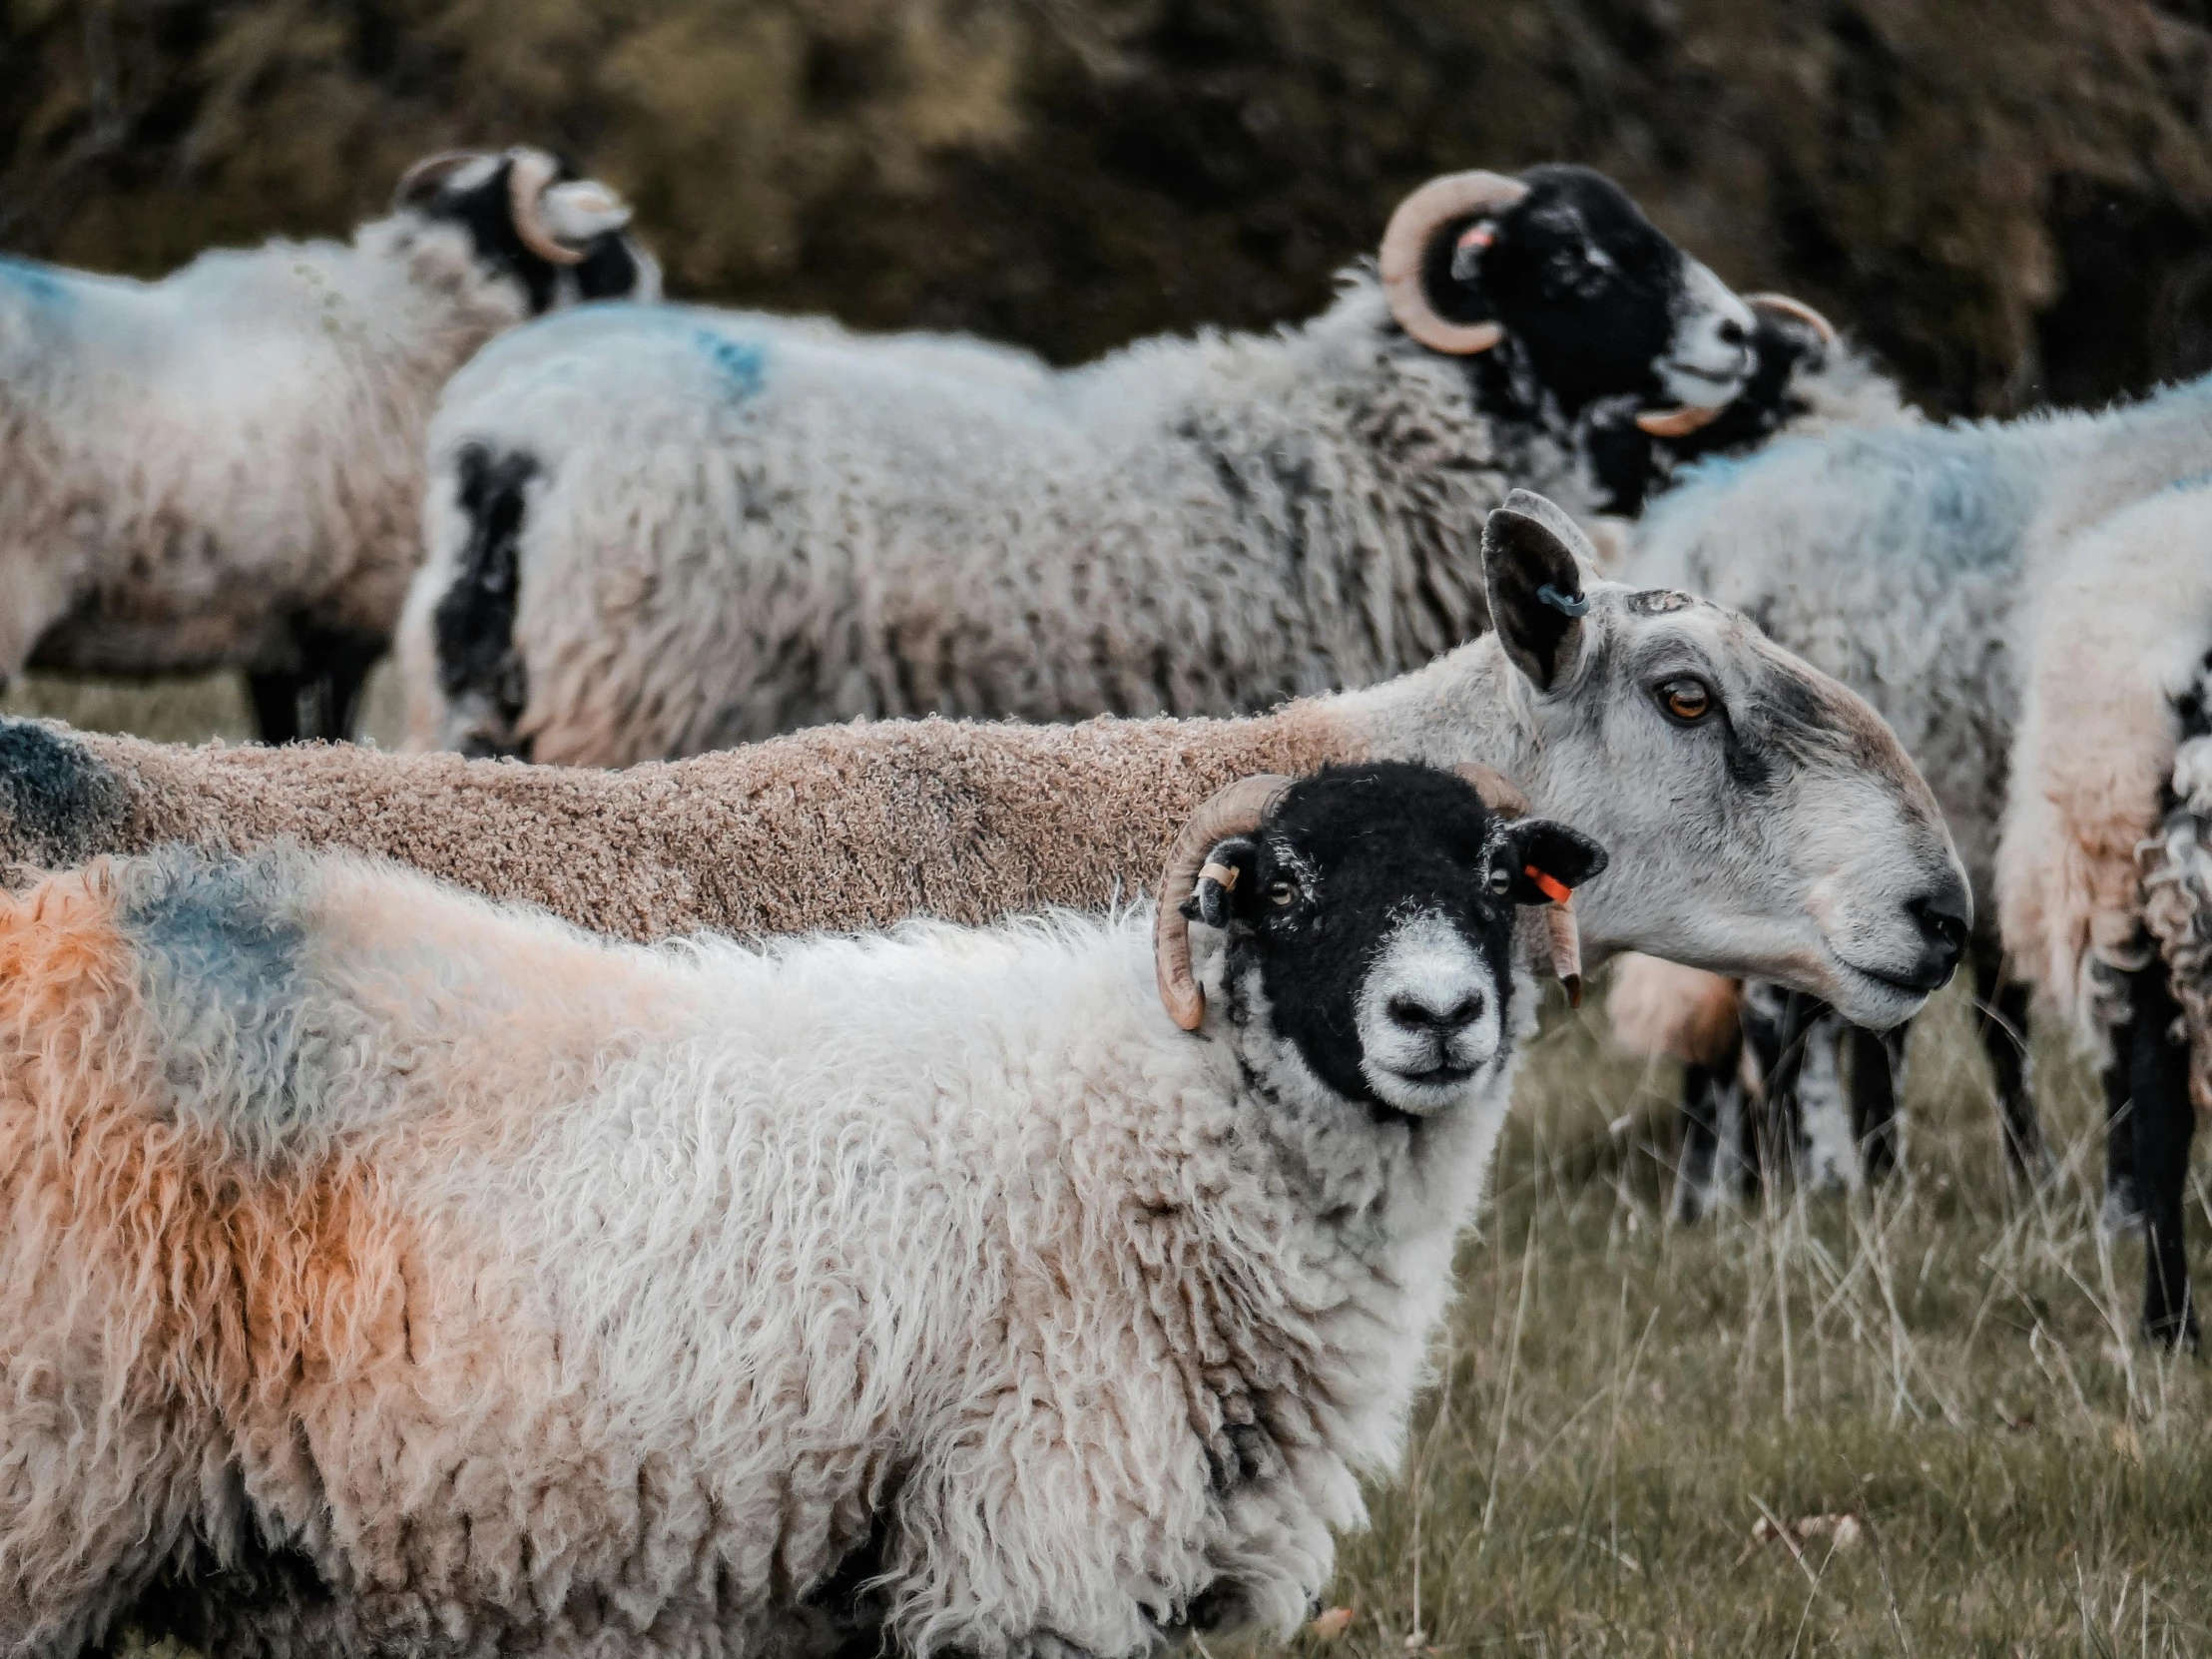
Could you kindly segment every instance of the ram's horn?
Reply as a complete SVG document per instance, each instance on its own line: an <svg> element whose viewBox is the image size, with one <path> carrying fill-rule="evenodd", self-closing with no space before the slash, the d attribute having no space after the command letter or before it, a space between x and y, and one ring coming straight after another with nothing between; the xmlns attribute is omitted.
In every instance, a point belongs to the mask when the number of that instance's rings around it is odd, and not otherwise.
<svg viewBox="0 0 2212 1659"><path fill-rule="evenodd" d="M1524 793L1497 769L1478 763L1460 763L1452 769L1474 788L1486 808L1499 817L1509 820L1525 817L1530 810L1530 803Z"/></svg>
<svg viewBox="0 0 2212 1659"><path fill-rule="evenodd" d="M1272 806L1294 780L1281 775L1264 774L1251 776L1223 788L1199 806L1180 830L1170 850L1159 885L1154 938L1157 985L1164 1006L1181 1030L1196 1030L1204 1019L1205 998L1192 973L1187 921L1180 906L1190 896L1208 851L1223 838L1257 830Z"/></svg>
<svg viewBox="0 0 2212 1659"><path fill-rule="evenodd" d="M1833 345L1838 337L1837 330L1824 315L1809 305L1786 294L1765 292L1743 296L1746 303L1756 312L1766 312L1800 322L1813 329L1825 347Z"/></svg>
<svg viewBox="0 0 2212 1659"><path fill-rule="evenodd" d="M559 177L559 164L548 154L531 148L512 151L509 183L512 220L518 238L529 251L552 264L568 267L582 262L584 254L557 241L544 226L540 210L542 195Z"/></svg>
<svg viewBox="0 0 2212 1659"><path fill-rule="evenodd" d="M416 162L401 176L394 189L392 200L394 208L406 207L449 175L470 162L481 159L481 153L467 150L451 150L434 154Z"/></svg>
<svg viewBox="0 0 2212 1659"><path fill-rule="evenodd" d="M1578 927L1570 905L1548 901L1544 909L1553 972L1565 991L1570 1007L1580 1008L1583 992Z"/></svg>
<svg viewBox="0 0 2212 1659"><path fill-rule="evenodd" d="M1647 410L1636 414L1635 423L1644 433L1663 438L1678 438L1694 433L1717 418L1726 409L1726 404L1711 407L1687 405L1665 410Z"/></svg>
<svg viewBox="0 0 2212 1659"><path fill-rule="evenodd" d="M1560 980L1572 1007L1580 1007L1583 987L1580 961L1578 928L1570 905L1551 900L1542 907L1551 972ZM1531 806L1525 794L1498 770L1479 763L1461 763L1452 769L1474 787L1486 807L1501 819L1516 820L1527 816Z"/></svg>
<svg viewBox="0 0 2212 1659"><path fill-rule="evenodd" d="M1480 170L1442 176L1426 183L1406 198L1390 217L1382 245L1379 270L1392 315L1406 334L1437 351L1464 356L1494 347L1504 335L1496 322L1456 324L1437 313L1424 290L1422 276L1428 247L1436 231L1445 224L1476 214L1502 212L1526 196L1527 187L1508 177Z"/></svg>

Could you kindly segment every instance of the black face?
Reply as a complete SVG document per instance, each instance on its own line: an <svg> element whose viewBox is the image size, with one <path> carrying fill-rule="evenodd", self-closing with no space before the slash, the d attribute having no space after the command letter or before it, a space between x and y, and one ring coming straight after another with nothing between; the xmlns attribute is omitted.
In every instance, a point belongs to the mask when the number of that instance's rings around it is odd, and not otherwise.
<svg viewBox="0 0 2212 1659"><path fill-rule="evenodd" d="M1638 514L1650 496L1663 488L1678 467L1707 456L1749 453L1808 407L1793 385L1800 367L1819 367L1828 348L1817 329L1797 318L1753 307L1757 323L1751 340L1755 364L1741 391L1714 420L1680 438L1656 438L1642 431L1634 421L1645 405L1641 396L1625 395L1599 400L1586 410L1583 447L1605 496L1601 510L1631 516Z"/></svg>
<svg viewBox="0 0 2212 1659"><path fill-rule="evenodd" d="M428 217L456 224L467 231L479 259L495 270L514 276L525 287L532 313L542 313L563 297L582 300L625 297L637 290L642 273L638 257L624 234L615 230L596 237L584 250L584 259L573 267L557 267L526 248L514 228L509 185L513 159L502 157L488 175L477 179L474 167L462 169L412 206ZM580 177L572 163L559 157L557 183L572 182ZM564 276L574 284L564 295Z"/></svg>
<svg viewBox="0 0 2212 1659"><path fill-rule="evenodd" d="M1794 391L1794 381L1800 367L1817 368L1824 362L1828 348L1820 333L1808 322L1754 305L1756 324L1752 339L1755 364L1742 390L1712 422L1681 438L1654 440L1675 465L1709 455L1746 452L1764 442L1788 420L1804 412L1808 404Z"/></svg>
<svg viewBox="0 0 2212 1659"><path fill-rule="evenodd" d="M1445 225L1429 245L1423 286L1437 312L1452 322L1498 321L1527 368L1570 417L1596 398L1625 393L1658 402L1662 391L1653 367L1668 351L1687 290L1688 257L1650 224L1632 199L1608 178L1588 168L1554 165L1531 168L1518 176L1528 193L1504 214ZM1489 397L1513 395L1506 383L1517 363L1488 351L1469 359Z"/></svg>
<svg viewBox="0 0 2212 1659"><path fill-rule="evenodd" d="M1237 871L1233 884L1202 878L1185 914L1229 930L1231 996L1250 965L1256 967L1274 1021L1324 1083L1346 1097L1382 1105L1364 1071L1359 1009L1371 968L1401 920L1427 911L1442 917L1490 969L1500 1021L1509 991L1516 907L1547 897L1525 871L1530 863L1570 887L1603 868L1604 852L1571 830L1541 821L1509 824L1489 813L1470 784L1453 774L1399 762L1328 769L1286 791L1259 831L1219 843L1211 860ZM1248 1017L1233 1003L1232 1019Z"/></svg>

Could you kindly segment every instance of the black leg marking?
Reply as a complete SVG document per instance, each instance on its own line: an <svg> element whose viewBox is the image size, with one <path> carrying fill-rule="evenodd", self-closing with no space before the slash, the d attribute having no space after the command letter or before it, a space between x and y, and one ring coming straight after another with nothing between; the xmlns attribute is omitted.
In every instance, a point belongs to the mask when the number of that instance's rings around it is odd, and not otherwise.
<svg viewBox="0 0 2212 1659"><path fill-rule="evenodd" d="M1756 1148L1759 1173L1770 1183L1786 1174L1796 1175L1805 1141L1800 1083L1810 1042L1829 1039L1830 1004L1806 993L1791 991L1785 994L1772 1039L1776 1056L1765 1073L1767 1079L1765 1111L1759 1115Z"/></svg>
<svg viewBox="0 0 2212 1659"><path fill-rule="evenodd" d="M2001 948L1993 940L1977 939L1973 951L1975 1032L1992 1069L2008 1173L2016 1180L2038 1184L2051 1174L2052 1163L2043 1138L2033 1097L2028 1038L2029 987L2004 975Z"/></svg>
<svg viewBox="0 0 2212 1659"><path fill-rule="evenodd" d="M2199 1325L2193 1310L2186 1251L2184 1202L2195 1116L2188 1088L2189 1047L2173 1038L2173 1028L2180 1011L2162 961L2128 974L2130 1017L2127 1035L2134 1167L2142 1203L2146 1255L2145 1334L2155 1342L2196 1350Z"/></svg>
<svg viewBox="0 0 2212 1659"><path fill-rule="evenodd" d="M1854 1026L1847 1027L1846 1038L1851 1060L1850 1103L1853 1139L1865 1179L1871 1183L1886 1179L1895 1169L1898 1159L1897 1111L1910 1021L1882 1034Z"/></svg>
<svg viewBox="0 0 2212 1659"><path fill-rule="evenodd" d="M345 741L351 738L362 685L388 643L380 636L352 630L326 628L300 619L292 623L295 666L250 673L248 680L261 742L273 746L299 741Z"/></svg>
<svg viewBox="0 0 2212 1659"><path fill-rule="evenodd" d="M2099 1224L2109 1236L2122 1236L2140 1232L2143 1224L2142 1204L2136 1177L2134 1128L2131 1107L2132 1031L2123 1025L2112 1034L2114 1053L2101 1075L2106 1105L2106 1164L2104 1196Z"/></svg>
<svg viewBox="0 0 2212 1659"><path fill-rule="evenodd" d="M301 705L304 695L304 677L292 669L253 671L247 677L260 740L266 745L277 746L298 741L301 734Z"/></svg>
<svg viewBox="0 0 2212 1659"><path fill-rule="evenodd" d="M1739 1064L1734 1056L1713 1067L1692 1064L1685 1067L1681 1105L1683 1129L1672 1218L1682 1224L1696 1224L1711 1212L1719 1163L1724 1093L1738 1085Z"/></svg>

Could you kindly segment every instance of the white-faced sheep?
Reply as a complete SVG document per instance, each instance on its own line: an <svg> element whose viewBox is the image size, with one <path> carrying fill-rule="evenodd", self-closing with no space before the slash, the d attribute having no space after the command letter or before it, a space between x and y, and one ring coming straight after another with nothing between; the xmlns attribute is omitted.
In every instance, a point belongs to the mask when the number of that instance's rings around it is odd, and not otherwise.
<svg viewBox="0 0 2212 1659"><path fill-rule="evenodd" d="M2026 634L2022 709L2012 756L2013 778L1996 867L2004 942L2052 1000L2107 1057L2107 1225L2147 1230L2146 1329L2159 1338L2195 1343L2197 1334L2184 1244L2187 1171L2196 1110L2212 1106L2212 473L2123 509L2078 537L2036 582Z"/></svg>
<svg viewBox="0 0 2212 1659"><path fill-rule="evenodd" d="M1065 373L976 342L850 335L828 324L689 308L579 313L519 331L479 357L447 390L431 430L425 566L410 595L398 644L412 746L606 766L692 754L838 719L925 714L1063 720L1112 713L1232 714L1404 673L1486 625L1473 549L1483 515L1517 484L1554 494L1572 509L1634 506L1652 473L1652 447L1689 434L1742 389L1755 313L1649 224L1617 186L1584 168L1540 167L1515 180L1478 172L1431 182L1400 205L1385 235L1378 274L1348 273L1337 304L1305 326L1267 334L1152 339Z"/></svg>
<svg viewBox="0 0 2212 1659"><path fill-rule="evenodd" d="M214 862L180 850L60 876L0 908L0 1649L70 1654L126 1622L225 1654L826 1654L855 1649L1137 1659L1187 1629L1292 1634L1332 1574L1335 1531L1363 1522L1359 1476L1394 1465L1463 1225L1479 1204L1534 995L1512 964L1516 913L1604 867L1599 847L1556 824L1501 821L1450 774L1391 764L1235 785L1184 828L1156 917L1044 917L973 932L920 923L888 936L620 946L379 864L281 849ZM1173 947L1203 918L1198 982L1176 985Z"/></svg>
<svg viewBox="0 0 2212 1659"><path fill-rule="evenodd" d="M351 244L274 242L252 251L212 253L152 284L0 259L0 685L27 665L102 674L151 675L234 667L248 670L264 738L345 734L363 676L390 636L419 553L424 433L438 388L485 340L534 314L584 298L658 296L658 269L620 230L630 215L607 191L540 151L435 156L402 179L391 215L360 227Z"/></svg>
<svg viewBox="0 0 2212 1659"><path fill-rule="evenodd" d="M392 856L494 896L526 897L597 930L646 939L706 927L737 934L882 925L917 913L973 923L1048 904L1097 908L1149 881L1173 827L1212 791L1249 772L1307 773L1328 762L1385 759L1489 766L1519 784L1536 813L1576 824L1611 847L1614 868L1577 906L1593 957L1638 948L1819 991L1877 1025L1903 1018L1947 971L1966 889L1933 799L1888 732L1860 700L1768 643L1740 618L1680 595L1585 582L1576 556L1588 543L1554 506L1523 493L1492 515L1483 538L1490 606L1500 631L1388 684L1239 720L1101 720L1066 728L931 721L823 728L737 751L612 773L332 749L185 750L0 723L0 864L56 865L171 841L240 850L283 837Z"/></svg>
<svg viewBox="0 0 2212 1659"><path fill-rule="evenodd" d="M1630 579L1677 582L1743 609L1782 640L1866 695L1889 719L1936 788L1983 905L1975 953L1979 1026L1996 1074L2007 1151L2013 1168L2033 1172L2045 1163L2024 1061L2027 986L2005 980L1993 919L1994 855L2020 699L2024 604L2088 526L2212 461L2212 378L2103 412L2046 415L2013 421L1836 433L1821 441L1784 442L1747 461L1708 465L1659 502L1640 528ZM1895 1050L1859 1037L1852 1119L1880 1162L1894 1154ZM1838 1028L1816 1022L1787 1036L1825 1043Z"/></svg>

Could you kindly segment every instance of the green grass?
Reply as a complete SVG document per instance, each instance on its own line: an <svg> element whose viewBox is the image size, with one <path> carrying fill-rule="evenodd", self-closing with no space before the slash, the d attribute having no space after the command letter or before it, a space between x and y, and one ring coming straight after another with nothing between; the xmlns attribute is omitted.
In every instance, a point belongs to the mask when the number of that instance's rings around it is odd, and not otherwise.
<svg viewBox="0 0 2212 1659"><path fill-rule="evenodd" d="M1374 1530L1347 1541L1332 1601L1356 1611L1341 1639L1298 1638L1305 1659L1448 1659L1482 1654L1707 1656L2175 1655L2212 1652L2212 1382L2203 1364L2161 1356L2133 1340L2141 1247L2097 1235L2100 1106L2091 1075L2048 1036L2038 1043L2038 1100L2064 1167L2054 1188L2025 1199L2005 1183L1986 1077L1956 988L1941 997L1913 1040L1904 1166L1876 1194L1792 1193L1690 1230L1666 1222L1675 1076L1604 1052L1601 1011L1550 1018L1529 1060L1483 1228L1460 1252L1460 1291L1398 1477L1370 1483ZM250 729L236 681L214 677L141 689L32 679L3 707L164 738L245 737ZM1863 1541L1848 1550L1754 1542L1758 1522L1840 1512L1863 1517ZM397 706L386 674L374 693L371 729L391 742ZM2212 1237L2201 1189L2194 1220Z"/></svg>

